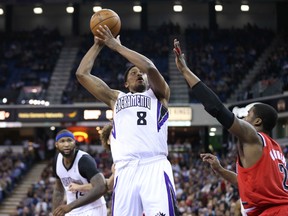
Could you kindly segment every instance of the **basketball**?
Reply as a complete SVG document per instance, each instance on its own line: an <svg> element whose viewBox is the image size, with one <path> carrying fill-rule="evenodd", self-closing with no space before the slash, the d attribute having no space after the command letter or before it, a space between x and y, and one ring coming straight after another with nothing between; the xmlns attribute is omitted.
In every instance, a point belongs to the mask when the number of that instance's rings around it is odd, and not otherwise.
<svg viewBox="0 0 288 216"><path fill-rule="evenodd" d="M102 9L102 10L95 12L92 16L90 20L90 27L92 34L98 37L101 37L97 31L97 30L101 24L104 27L105 24L109 28L114 37L115 37L119 34L121 27L121 21L117 13L110 9Z"/></svg>

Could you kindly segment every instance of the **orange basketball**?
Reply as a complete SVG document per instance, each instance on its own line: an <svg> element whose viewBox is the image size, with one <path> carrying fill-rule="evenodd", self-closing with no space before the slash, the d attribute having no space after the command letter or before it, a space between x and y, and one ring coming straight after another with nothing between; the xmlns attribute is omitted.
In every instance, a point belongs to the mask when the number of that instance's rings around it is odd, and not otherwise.
<svg viewBox="0 0 288 216"><path fill-rule="evenodd" d="M98 34L97 30L101 24L104 28L104 24L105 26L106 24L115 38L119 33L121 28L121 21L117 13L110 9L102 9L102 10L95 12L92 16L90 20L90 27L91 31L95 36L100 37L102 37Z"/></svg>

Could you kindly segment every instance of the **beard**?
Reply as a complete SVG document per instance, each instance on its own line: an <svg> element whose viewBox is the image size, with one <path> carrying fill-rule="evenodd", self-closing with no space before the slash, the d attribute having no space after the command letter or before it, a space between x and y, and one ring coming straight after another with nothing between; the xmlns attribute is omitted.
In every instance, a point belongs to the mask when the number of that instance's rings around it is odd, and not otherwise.
<svg viewBox="0 0 288 216"><path fill-rule="evenodd" d="M72 149L68 150L59 150L59 152L64 156L62 157L68 158L74 155L75 149Z"/></svg>
<svg viewBox="0 0 288 216"><path fill-rule="evenodd" d="M144 85L138 85L135 87L135 91L138 92L144 92L146 89L146 85L142 84Z"/></svg>

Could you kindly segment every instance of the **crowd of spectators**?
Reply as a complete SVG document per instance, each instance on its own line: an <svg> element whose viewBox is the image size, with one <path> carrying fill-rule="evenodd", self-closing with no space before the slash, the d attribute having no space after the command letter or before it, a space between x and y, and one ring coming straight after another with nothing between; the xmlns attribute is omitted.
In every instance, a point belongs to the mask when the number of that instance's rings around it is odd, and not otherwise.
<svg viewBox="0 0 288 216"><path fill-rule="evenodd" d="M238 86L240 82L255 63L257 59L270 44L277 34L271 30L259 28L249 24L240 29L219 29L213 30L198 27L194 25L182 30L178 24L167 22L153 30L146 31L122 29L120 33L122 43L128 47L137 51L151 58L169 84L170 79L169 74L169 55L172 50L172 40L171 36L184 38L186 60L194 72L217 93L222 101L226 102L229 97ZM1 56L0 61L0 97L8 97L8 104L18 104L27 99L46 99L46 91L49 85L52 74L65 40L56 29L50 31L42 27L29 32L0 33L2 39L0 43ZM250 92L257 87L259 92L258 96L262 96L260 91L280 81L283 87L281 92L288 88L287 73L287 35L285 35L283 41L266 61L264 66L260 70L259 74L248 88L247 94L241 93L238 100L249 99L254 96ZM129 65L123 57L114 53L110 49L104 48L101 52L91 73L99 76L112 88L119 89L125 91L123 83L123 73ZM89 33L81 36L80 50L74 63L69 82L62 96L62 104L69 104L83 102L94 102L95 100L78 82L74 74L83 56L93 43L93 35ZM24 92L26 86L38 86L41 92L33 95ZM195 102L191 94L190 95L190 102Z"/></svg>
<svg viewBox="0 0 288 216"><path fill-rule="evenodd" d="M6 33L0 33L1 40L0 45L0 96L8 98L8 104L17 104L21 103L21 100L25 100L25 93L22 98L18 100L19 95L25 86L40 86L44 92L49 86L51 76L63 45L64 40L57 29L49 30L43 27L39 27L32 31L26 31ZM44 98L32 98L35 99L44 99L45 95L38 93L38 97L42 96Z"/></svg>
<svg viewBox="0 0 288 216"><path fill-rule="evenodd" d="M249 88L251 92L248 98L238 98L241 99L249 99L259 97L269 96L273 95L280 94L288 90L288 35L284 34L279 37L279 43L273 50L266 60L263 65L260 69L259 74L252 81Z"/></svg>
<svg viewBox="0 0 288 216"><path fill-rule="evenodd" d="M121 39L123 44L142 53L152 59L169 84L170 79L169 74L169 54L172 50L171 45L171 36L185 38L184 44L185 54L188 63L196 74L212 89L213 89L223 102L226 102L245 76L253 67L258 58L270 45L277 35L272 29L261 29L254 25L248 24L240 29L219 29L213 30L200 28L195 25L185 28L183 34L179 25L169 22L162 25L157 29L153 31L127 30L122 30L121 35ZM260 83L274 83L278 78L284 86L287 81L285 73L288 63L287 56L286 43L283 42L271 56L269 56L265 67L260 70L258 75L248 88L247 94L244 93L238 96L238 100L249 99L254 96L249 91ZM125 91L123 84L123 74L128 65L126 61L121 56L113 54L110 50L104 49L98 58L92 73L102 78L107 84L113 88ZM71 72L71 79L63 95L62 103L85 102L96 101L77 81L75 77L75 72L80 61L84 54L91 45L94 39L90 34L83 37L83 42L75 66ZM190 102L195 102L190 91ZM258 93L255 97L262 93L259 87ZM285 91L285 86L280 90Z"/></svg>
<svg viewBox="0 0 288 216"><path fill-rule="evenodd" d="M29 151L25 150L21 153L13 151L13 148L9 147L7 147L4 151L0 153L0 203L7 197L12 193L16 185L20 182L22 178L32 166L33 158L29 152Z"/></svg>
<svg viewBox="0 0 288 216"><path fill-rule="evenodd" d="M252 25L248 24L241 29L219 29L215 30L194 28L190 28L186 29L186 55L187 61L193 71L212 89L213 89L222 101L226 102L229 97L238 86L245 75L251 70L257 59L270 44L275 36L275 34L272 30L259 28ZM194 101L191 93L190 95L190 101Z"/></svg>

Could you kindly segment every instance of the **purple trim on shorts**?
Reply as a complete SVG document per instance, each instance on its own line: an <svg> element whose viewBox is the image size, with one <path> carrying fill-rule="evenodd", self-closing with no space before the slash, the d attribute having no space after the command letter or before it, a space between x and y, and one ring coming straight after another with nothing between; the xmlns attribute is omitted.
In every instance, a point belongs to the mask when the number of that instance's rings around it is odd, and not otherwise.
<svg viewBox="0 0 288 216"><path fill-rule="evenodd" d="M169 212L169 216L176 216L178 215L177 211L178 212L176 204L176 198L174 189L168 175L167 175L165 171L164 174L165 181L167 192L168 198Z"/></svg>

